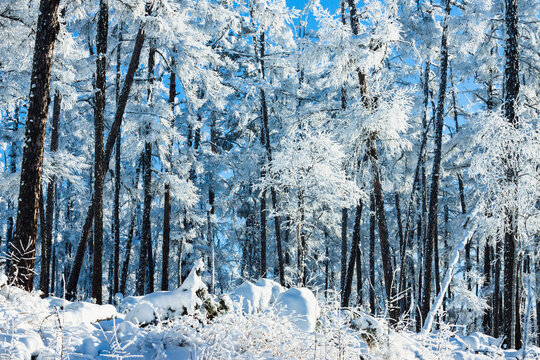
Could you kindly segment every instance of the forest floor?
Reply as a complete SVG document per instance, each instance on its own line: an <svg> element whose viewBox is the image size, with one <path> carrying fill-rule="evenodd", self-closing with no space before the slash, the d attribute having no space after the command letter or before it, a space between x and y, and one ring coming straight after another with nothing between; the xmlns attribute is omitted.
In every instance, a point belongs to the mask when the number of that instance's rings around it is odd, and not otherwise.
<svg viewBox="0 0 540 360"><path fill-rule="evenodd" d="M261 311L244 311L241 305L245 296L256 301L257 294L245 290L257 288L259 281L236 292L240 306L234 306L228 311L210 320L200 314L177 316L142 324L133 318L142 314L133 310L142 297L128 297L118 306L93 304L89 302L72 302L53 297L42 299L37 292L31 293L6 285L0 285L0 359L178 359L408 359L540 359L540 347L528 346L525 351L502 350L500 340L480 333L462 336L445 329L426 334L390 330L384 321L359 312L355 313L341 311L337 305L326 304L320 305L314 331L308 327L311 323L278 313L275 308L279 301ZM160 292L145 299L154 299L154 305L171 310L170 304L163 300L165 295L174 298L175 291L166 293ZM297 294L289 298L307 305L304 309L298 307L298 313L308 314L314 308ZM235 302L234 291L230 299Z"/></svg>

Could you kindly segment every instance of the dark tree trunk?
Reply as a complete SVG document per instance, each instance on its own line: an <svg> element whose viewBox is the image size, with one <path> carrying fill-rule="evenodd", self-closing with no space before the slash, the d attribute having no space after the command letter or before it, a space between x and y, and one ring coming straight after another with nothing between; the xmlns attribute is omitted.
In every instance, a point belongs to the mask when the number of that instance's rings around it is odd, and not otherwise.
<svg viewBox="0 0 540 360"><path fill-rule="evenodd" d="M356 288L357 294L357 306L361 306L363 303L363 295L362 291L363 285L362 269L361 234L360 232L361 228L362 204L361 202L360 211L357 207L357 213L355 219L354 231L353 236L353 241L355 240L357 241L356 260L356 268L357 290Z"/></svg>
<svg viewBox="0 0 540 360"><path fill-rule="evenodd" d="M49 296L50 290L49 282L50 276L50 257L52 246L52 232L54 216L54 208L56 192L56 177L54 174L48 185L47 192L47 199L45 219L45 241L42 248L41 260L40 289L44 297ZM50 150L52 154L58 150L58 131L61 107L62 96L56 91L54 99L53 112L52 126Z"/></svg>
<svg viewBox="0 0 540 360"><path fill-rule="evenodd" d="M106 92L106 62L108 27L108 0L100 0L100 7L98 19L96 42L97 46L96 71L96 84L94 114L95 145L94 178L94 255L93 260L92 295L97 304L102 304L102 291L103 229L103 189L105 174L103 145L104 131Z"/></svg>
<svg viewBox="0 0 540 360"><path fill-rule="evenodd" d="M57 265L56 256L56 244L52 249L52 258L51 277L50 288L50 292L52 296L55 296L56 291L55 293L56 285L55 287L56 279L56 263Z"/></svg>
<svg viewBox="0 0 540 360"><path fill-rule="evenodd" d="M125 252L125 256L124 261L122 267L122 271L119 288L119 292L125 295L125 291L127 282L127 276L129 271L129 267L132 245L134 232L136 225L136 217L137 212L135 212L132 217L127 240Z"/></svg>
<svg viewBox="0 0 540 360"><path fill-rule="evenodd" d="M139 259L139 265L137 277L137 294L142 295L148 292L153 292L153 272L151 228L152 182L152 143L149 139L151 129L151 125L148 121L145 125L144 133L146 138L142 158L143 189L144 195L143 206L142 229L142 235ZM148 96L148 103L151 104L152 98L155 58L155 49L151 47L149 50L148 67L148 79L149 83ZM146 277L146 272L148 272L148 280Z"/></svg>
<svg viewBox="0 0 540 360"><path fill-rule="evenodd" d="M25 133L25 143L23 151L16 223L15 232L11 248L11 261L8 273L11 280L18 286L30 292L33 287L33 277L37 231L39 201L41 184L45 131L50 93L50 81L55 41L59 30L58 15L59 0L41 0L37 26L32 66L30 91Z"/></svg>
<svg viewBox="0 0 540 360"><path fill-rule="evenodd" d="M516 341L517 335L515 332L516 326L516 322L519 321L519 309L516 305L517 293L519 290L517 285L515 272L516 266L515 258L516 253L517 219L516 212L514 208L509 207L505 209L504 250L504 307L503 311L505 343L511 348L515 348L520 344ZM519 122L517 113L518 103L518 97L520 88L519 71L519 47L518 40L519 36L518 27L518 0L505 0L506 8L505 17L506 33L505 56L506 61L505 66L504 89L505 89L504 110L506 120L516 128L519 126ZM508 160L506 172L506 181L517 186L517 176L516 171ZM509 160L515 156L512 149L506 149Z"/></svg>
<svg viewBox="0 0 540 360"><path fill-rule="evenodd" d="M385 209L384 208L384 200L382 186L380 178L380 172L378 164L378 154L374 137L368 140L368 151L371 159L373 178L373 183L377 221L383 269L384 281L390 320L393 324L397 322L399 315L399 308L394 304L395 296L395 288L393 285L394 275L393 271L392 260Z"/></svg>
<svg viewBox="0 0 540 360"><path fill-rule="evenodd" d="M521 303L521 284L520 280L522 276L522 263L521 259L518 259L516 268L515 285L516 289L515 294L515 347L513 348L520 349L522 346L522 338L521 317L520 313Z"/></svg>
<svg viewBox="0 0 540 360"><path fill-rule="evenodd" d="M121 136L117 136L115 150L115 189L114 200L113 219L114 241L113 285L113 294L119 293L120 243L120 200L121 178ZM116 107L119 103L120 93L122 45L122 37L123 27L121 24L118 28L118 39L116 65Z"/></svg>
<svg viewBox="0 0 540 360"><path fill-rule="evenodd" d="M492 248L490 244L489 245L490 240L489 237L486 241L484 253L484 280L485 278L484 287L489 289L491 282L491 274ZM485 334L492 334L492 317L488 308L483 315L483 320L482 324L483 326L483 330ZM488 305L493 306L493 302L490 295L487 299Z"/></svg>
<svg viewBox="0 0 540 360"><path fill-rule="evenodd" d="M168 290L169 270L170 235L171 198L170 184L166 183L165 187L164 204L163 236L162 251L162 267L161 290ZM175 104L174 104L176 93L176 73L171 69L169 88L169 104L171 108L172 116L170 122L171 129L174 127L174 116ZM170 170L170 163L172 159L172 141L170 141L167 156L169 164L169 172Z"/></svg>
<svg viewBox="0 0 540 360"><path fill-rule="evenodd" d="M400 242L400 253L404 251L405 245L403 230L402 223L401 214L400 201L398 192L395 192L395 198L396 218L398 229L398 235Z"/></svg>
<svg viewBox="0 0 540 360"><path fill-rule="evenodd" d="M120 96L115 115L114 121L109 132L105 148L104 163L103 169L105 174L107 172L114 144L116 143L116 139L119 134L121 124L134 78L135 73L139 65L141 51L145 38L144 30L142 25L140 25L135 41L134 49L130 61ZM66 289L67 297L73 299L76 293L78 280L83 263L84 255L88 242L91 228L92 228L94 208L94 197L92 197L91 204L87 212L86 218L83 227L81 237L71 269L68 284ZM147 15L150 15L151 8L147 5Z"/></svg>
<svg viewBox="0 0 540 360"><path fill-rule="evenodd" d="M448 0L446 6L446 11L443 21L443 30L441 42L441 49L440 78L438 98L436 120L434 125L435 143L432 177L428 213L428 226L426 240L424 259L424 276L423 287L424 285L422 304L422 320L424 322L431 306L432 267L434 247L438 246L437 222L438 208L439 184L440 171L442 155L442 133L444 122L444 114L446 95L448 64L448 42L449 20L451 4Z"/></svg>
<svg viewBox="0 0 540 360"><path fill-rule="evenodd" d="M375 229L376 225L375 212L375 201L373 193L370 198L370 227L369 231L370 243L370 310L372 315L375 315L376 311L375 298Z"/></svg>
<svg viewBox="0 0 540 360"><path fill-rule="evenodd" d="M348 215L348 211L347 207L342 209L341 232L341 279L341 292L342 300L345 292L347 271L347 249L348 243L347 239Z"/></svg>
<svg viewBox="0 0 540 360"><path fill-rule="evenodd" d="M501 269L501 261L503 250L503 246L501 240L497 239L495 245L495 253L494 276L494 283L493 306L493 337L497 338L501 335L502 317L501 318L502 311L502 300L500 287Z"/></svg>
<svg viewBox="0 0 540 360"><path fill-rule="evenodd" d="M13 237L14 218L13 215L13 203L8 199L8 214L6 234L6 246L5 250L6 254L6 270L9 270L11 267L11 248ZM9 160L9 172L13 174L17 171L17 143L14 136L10 147ZM19 122L19 108L16 108L13 132L14 133L18 132Z"/></svg>
<svg viewBox="0 0 540 360"><path fill-rule="evenodd" d="M347 273L345 288L342 299L342 307L347 307L349 306L351 291L352 293L352 285L355 266L360 267L361 264L357 261L358 257L357 255L359 251L360 239L360 225L363 205L361 201L356 207L356 211L354 229L351 250L349 263ZM361 272L360 275L361 278Z"/></svg>

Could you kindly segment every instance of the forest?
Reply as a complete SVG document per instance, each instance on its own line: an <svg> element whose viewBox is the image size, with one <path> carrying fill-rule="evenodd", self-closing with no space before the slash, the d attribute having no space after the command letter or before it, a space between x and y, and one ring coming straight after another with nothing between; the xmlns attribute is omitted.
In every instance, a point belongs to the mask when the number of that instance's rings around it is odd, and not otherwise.
<svg viewBox="0 0 540 360"><path fill-rule="evenodd" d="M353 329L356 316L383 324L385 334L447 334L452 337L482 334L509 358L540 358L540 43L540 2L536 0L305 0L1 0L0 9L0 293L0 337L0 342L13 344L18 335L6 335L22 315L2 319L8 308L48 301L46 309L66 309L75 304L122 312L129 299L157 299L157 295L177 294L177 288L192 293L198 310L236 293L241 302L249 297L237 289L273 283L271 293L296 290L299 298L316 298L322 311L331 303L333 314L349 311ZM161 311L155 300L151 327L189 330L189 320L173 321L174 310ZM340 326L320 316L314 333ZM339 347L340 355L320 355L329 359L360 358ZM215 359L222 349L185 358ZM269 359L255 352L245 359ZM206 311L210 327L216 314ZM318 358L288 354L282 358ZM179 358L171 354L145 358ZM9 290L19 294L16 306ZM46 348L52 341L41 333Z"/></svg>

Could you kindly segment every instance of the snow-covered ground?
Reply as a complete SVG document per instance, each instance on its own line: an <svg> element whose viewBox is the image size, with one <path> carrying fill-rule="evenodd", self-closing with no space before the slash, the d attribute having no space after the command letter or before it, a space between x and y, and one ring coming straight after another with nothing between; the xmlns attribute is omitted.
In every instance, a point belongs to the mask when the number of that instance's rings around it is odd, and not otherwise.
<svg viewBox="0 0 540 360"><path fill-rule="evenodd" d="M220 359L500 359L525 358L522 351L502 351L499 340L479 333L460 337L448 331L438 331L427 334L417 334L406 331L397 332L389 329L384 321L359 312L343 311L334 303L326 301L318 303L312 292L304 288L285 289L271 280L263 279L254 284L246 282L229 295L216 299L209 295L198 274L200 268L196 266L182 287L170 292L158 292L141 297L127 297L119 306L93 304L86 302L71 302L57 298L41 299L37 293L30 294L8 285L0 286L0 359ZM526 355L527 359L540 359L540 348L528 346Z"/></svg>

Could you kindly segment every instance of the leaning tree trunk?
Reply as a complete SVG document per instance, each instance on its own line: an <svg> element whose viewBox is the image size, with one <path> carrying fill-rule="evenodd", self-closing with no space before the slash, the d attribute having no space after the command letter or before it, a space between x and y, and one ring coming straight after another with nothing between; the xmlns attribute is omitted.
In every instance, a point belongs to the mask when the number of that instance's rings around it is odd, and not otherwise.
<svg viewBox="0 0 540 360"><path fill-rule="evenodd" d="M54 216L54 207L56 191L56 175L53 175L48 185L47 192L47 199L45 219L45 241L42 245L40 282L40 289L44 297L49 296L50 290L50 285L49 281L50 277L50 257L52 246L52 231ZM58 131L62 96L56 91L54 99L52 127L50 150L54 154L58 148Z"/></svg>
<svg viewBox="0 0 540 360"><path fill-rule="evenodd" d="M17 214L15 233L11 249L11 265L8 270L11 280L17 285L28 291L32 291L36 243L39 201L41 185L45 132L50 92L50 81L55 41L59 30L58 15L59 0L41 0L32 65L31 82L23 151Z"/></svg>
<svg viewBox="0 0 540 360"><path fill-rule="evenodd" d="M516 316L520 310L516 308L515 299L518 297L514 294L519 291L516 282L515 267L517 227L516 210L512 207L507 207L504 212L505 218L504 241L504 294L503 311L505 343L511 348L515 348L518 344L516 343L515 322L519 320ZM517 112L520 83L519 79L518 16L518 0L505 0L506 10L505 17L506 33L505 56L506 60L505 67L504 90L505 88L504 110L505 118L514 128L518 129L519 123ZM515 156L514 149L506 149L508 160L506 172L506 182L517 187L517 175L516 170L511 163L512 158Z"/></svg>
<svg viewBox="0 0 540 360"><path fill-rule="evenodd" d="M117 106L114 121L108 135L105 150L103 172L107 172L114 144L119 133L122 121L135 73L139 65L140 56L145 37L143 25L141 23L135 40L135 44ZM91 204L87 212L86 218L82 230L81 239L77 248L76 254L71 268L70 275L66 289L67 297L71 299L75 298L77 285L83 262L85 252L88 242L91 228L92 228L94 208L94 197L92 197ZM151 7L147 6L147 14L149 17Z"/></svg>
<svg viewBox="0 0 540 360"><path fill-rule="evenodd" d="M92 296L98 305L102 303L102 271L103 249L103 189L105 174L103 160L104 116L106 96L106 60L108 29L108 0L100 0L100 7L98 19L96 42L97 44L96 73L96 84L94 112L95 145L94 178L94 248L92 282Z"/></svg>
<svg viewBox="0 0 540 360"><path fill-rule="evenodd" d="M423 296L421 309L423 322L425 321L431 306L431 296L432 274L433 258L434 246L438 246L437 219L439 188L439 182L442 153L442 133L444 122L444 113L446 94L448 63L448 45L449 17L451 5L449 0L446 4L446 10L443 21L443 30L441 42L441 49L440 78L437 111L435 122L435 144L431 186L428 213L428 227L426 239L424 259L424 267Z"/></svg>

